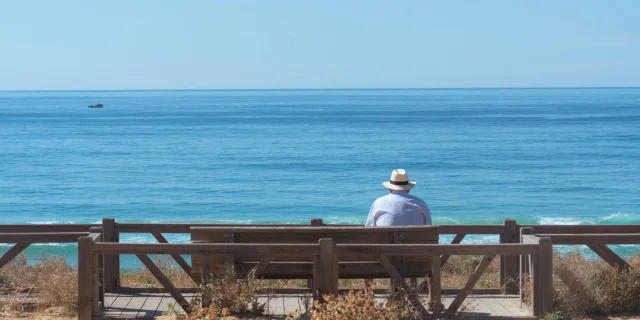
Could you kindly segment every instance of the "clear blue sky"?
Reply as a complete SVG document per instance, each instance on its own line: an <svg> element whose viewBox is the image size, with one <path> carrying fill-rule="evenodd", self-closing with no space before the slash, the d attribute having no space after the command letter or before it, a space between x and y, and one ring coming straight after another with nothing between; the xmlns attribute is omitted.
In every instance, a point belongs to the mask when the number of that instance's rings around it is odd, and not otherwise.
<svg viewBox="0 0 640 320"><path fill-rule="evenodd" d="M273 1L87 1L0 1L0 90L107 89L211 89L244 88L391 88L589 86L640 86L640 0L593 1L589 0L561 1L376 1L372 0Z"/></svg>

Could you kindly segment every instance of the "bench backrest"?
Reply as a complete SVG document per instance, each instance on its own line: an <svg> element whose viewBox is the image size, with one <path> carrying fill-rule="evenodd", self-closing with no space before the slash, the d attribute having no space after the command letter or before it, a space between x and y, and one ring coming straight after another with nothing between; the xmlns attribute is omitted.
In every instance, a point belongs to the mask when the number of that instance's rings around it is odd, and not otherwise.
<svg viewBox="0 0 640 320"><path fill-rule="evenodd" d="M334 244L391 244L395 243L414 244L438 244L438 226L363 227L322 226L270 227L249 227L191 227L191 240L195 243L272 243L288 244L303 243L316 244L320 238L332 238ZM308 279L313 277L313 257L291 256L277 256L261 274L261 277L275 279ZM339 278L389 278L388 273L379 262L379 256L363 254L357 257L338 257ZM401 261L401 270L405 277L424 277L431 269L430 257L413 257L404 259L395 259ZM232 261L243 270L249 270L258 265L260 258L254 256L230 255L212 255L209 262L213 266ZM192 258L192 272L195 279L200 279L201 256L194 256Z"/></svg>

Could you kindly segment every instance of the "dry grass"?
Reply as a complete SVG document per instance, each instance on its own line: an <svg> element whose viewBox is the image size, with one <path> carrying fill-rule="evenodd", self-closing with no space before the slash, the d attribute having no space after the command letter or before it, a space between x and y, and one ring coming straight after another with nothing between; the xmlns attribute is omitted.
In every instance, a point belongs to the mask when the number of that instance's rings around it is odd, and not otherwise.
<svg viewBox="0 0 640 320"><path fill-rule="evenodd" d="M11 311L35 311L49 313L59 313L71 315L75 312L77 301L77 271L67 264L64 257L48 256L44 257L34 265L28 265L25 256L15 258L11 263L0 270L0 292L2 296L0 303L0 311L6 312Z"/></svg>
<svg viewBox="0 0 640 320"><path fill-rule="evenodd" d="M554 257L554 308L557 318L573 319L601 315L614 315L640 312L640 258L636 257L629 260L632 269L620 271L611 267L600 260L588 260L577 251L570 255Z"/></svg>
<svg viewBox="0 0 640 320"><path fill-rule="evenodd" d="M376 302L374 293L371 289L363 291L352 291L339 297L325 296L326 303L315 302L315 309L311 314L311 319L316 320L373 320L378 319L387 320L420 319L420 313L410 307L406 299L390 299L383 303Z"/></svg>

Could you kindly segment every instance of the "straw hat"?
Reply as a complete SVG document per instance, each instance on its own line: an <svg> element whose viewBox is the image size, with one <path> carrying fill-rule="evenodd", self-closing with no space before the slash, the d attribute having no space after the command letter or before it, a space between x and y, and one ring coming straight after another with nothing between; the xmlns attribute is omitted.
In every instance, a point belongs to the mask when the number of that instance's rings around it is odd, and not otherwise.
<svg viewBox="0 0 640 320"><path fill-rule="evenodd" d="M399 191L404 190L409 190L416 186L416 182L408 182L408 175L404 169L395 169L392 173L389 181L386 181L382 183L386 188Z"/></svg>

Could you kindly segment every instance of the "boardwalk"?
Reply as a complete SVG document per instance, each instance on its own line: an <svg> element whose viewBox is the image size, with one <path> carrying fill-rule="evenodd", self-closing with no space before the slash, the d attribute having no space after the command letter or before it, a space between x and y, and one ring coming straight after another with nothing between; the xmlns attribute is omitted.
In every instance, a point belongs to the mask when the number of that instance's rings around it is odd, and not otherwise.
<svg viewBox="0 0 640 320"><path fill-rule="evenodd" d="M105 310L102 317L120 319L149 319L182 311L169 294L150 293L152 294L107 294L105 298ZM534 319L527 310L521 309L519 297L514 295L470 295L465 302L464 313L465 318L471 317L490 318L498 318L507 317L511 318ZM298 295L272 295L270 296L261 296L259 301L266 303L267 313L273 316L282 316L300 310L304 310L304 296ZM443 304L448 307L454 296L443 296ZM378 294L378 300L383 301L384 297ZM187 295L188 299L192 299L193 295Z"/></svg>

